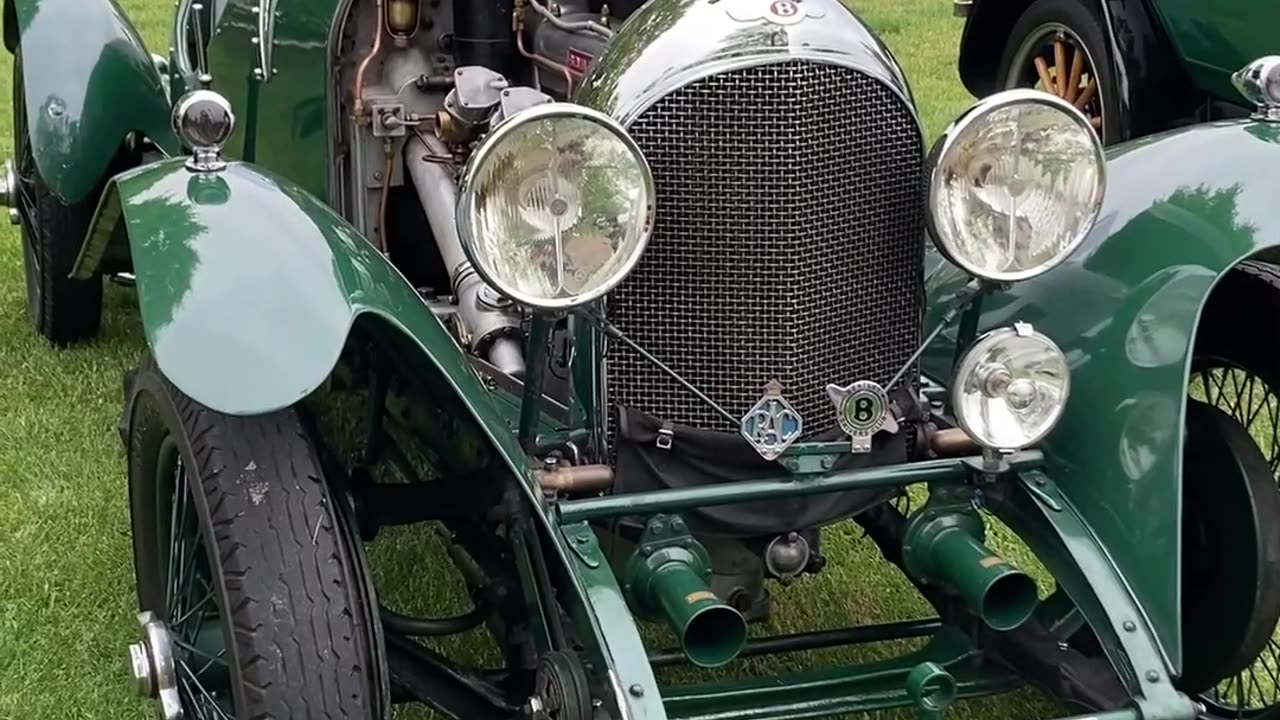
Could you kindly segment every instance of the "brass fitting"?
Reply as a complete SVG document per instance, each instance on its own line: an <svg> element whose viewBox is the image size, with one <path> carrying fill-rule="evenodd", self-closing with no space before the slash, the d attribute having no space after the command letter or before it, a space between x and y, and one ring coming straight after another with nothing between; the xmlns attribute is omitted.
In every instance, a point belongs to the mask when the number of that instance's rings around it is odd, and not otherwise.
<svg viewBox="0 0 1280 720"><path fill-rule="evenodd" d="M963 430L959 428L946 428L934 432L930 438L930 448L938 457L953 457L976 454L979 450L977 443Z"/></svg>
<svg viewBox="0 0 1280 720"><path fill-rule="evenodd" d="M597 492L607 489L612 486L614 478L613 469L607 465L560 465L553 468L535 470L534 475L539 487L546 493Z"/></svg>
<svg viewBox="0 0 1280 720"><path fill-rule="evenodd" d="M395 37L402 40L412 37L418 29L420 8L419 0L388 0L385 17L388 31Z"/></svg>

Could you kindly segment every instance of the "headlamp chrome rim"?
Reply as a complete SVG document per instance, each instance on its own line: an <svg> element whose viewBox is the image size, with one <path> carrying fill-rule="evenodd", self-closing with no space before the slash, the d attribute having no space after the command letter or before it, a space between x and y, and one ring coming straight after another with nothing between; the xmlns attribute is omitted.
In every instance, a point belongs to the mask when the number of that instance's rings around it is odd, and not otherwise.
<svg viewBox="0 0 1280 720"><path fill-rule="evenodd" d="M630 274L643 256L652 235L655 220L656 190L651 168L639 146L620 123L602 112L570 102L553 102L531 106L507 118L488 133L471 155L464 168L458 184L458 199L455 215L459 238L468 261L487 285L519 304L552 311L567 310L594 302L610 292ZM491 274L485 264L476 257L475 248L477 241L469 221L475 194L470 191L490 157L500 147L503 139L528 123L551 118L570 118L587 120L608 131L621 142L637 161L640 168L648 201L635 251L619 268L611 280L588 292L561 299L535 297L515 289Z"/></svg>
<svg viewBox="0 0 1280 720"><path fill-rule="evenodd" d="M1053 269L1073 255L1095 225L1100 214L1107 181L1105 154L1101 139L1084 114L1072 104L1052 94L1028 88L1018 88L999 92L977 101L962 113L939 137L929 155L926 225L931 239L938 250L946 259L975 277L994 282L1018 282L1037 277ZM1078 126L1087 131L1093 139L1094 158L1098 171L1099 194L1093 199L1091 216L1084 230L1051 262L1023 271L1007 273L994 273L979 268L948 247L938 227L938 213L941 182L938 170L943 160L969 128L998 110L1019 104L1040 104L1062 111Z"/></svg>
<svg viewBox="0 0 1280 720"><path fill-rule="evenodd" d="M1019 322L1009 326L999 327L982 334L969 345L956 364L949 390L952 414L956 423L975 443L986 449L999 452L1014 452L1034 446L1044 440L1060 423L1071 394L1070 373L1065 354L1053 340L1026 323ZM1001 446L988 442L984 433L980 433L963 411L962 396L965 370L976 356L987 353L1001 342L1018 336L1034 339L1055 352L1061 359L1065 370L1059 399L1052 417L1037 434L1028 436L1023 442L1014 446ZM974 367L974 375L984 375L984 368ZM985 384L991 378L983 377L981 381Z"/></svg>

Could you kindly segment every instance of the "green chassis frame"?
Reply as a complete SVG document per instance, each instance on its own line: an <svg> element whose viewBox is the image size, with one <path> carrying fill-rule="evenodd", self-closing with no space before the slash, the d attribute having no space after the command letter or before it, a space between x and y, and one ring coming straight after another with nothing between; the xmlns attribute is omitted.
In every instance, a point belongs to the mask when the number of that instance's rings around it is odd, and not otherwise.
<svg viewBox="0 0 1280 720"><path fill-rule="evenodd" d="M921 649L887 660L763 678L671 685L658 683L653 670L687 661L682 650L646 651L623 585L600 546L592 521L644 518L702 507L873 488L901 488L927 482L932 499L905 523L946 511L977 517L976 507L986 508L1019 534L1057 581L1058 592L1038 603L1032 620L1023 626L1023 662L1034 662L1034 644L1047 642L1066 659L1068 638L1085 625L1090 625L1119 680L1115 688L1074 688L1080 705L1122 707L1094 716L1112 720L1191 720L1197 706L1174 687L1150 625L1098 540L1044 471L1044 456L1035 449L1004 457L972 456L831 472L836 459L847 452L847 442L797 443L779 461L790 474L723 487L697 487L548 502L547 513L557 526L552 535L591 606L572 615L599 627L618 671L631 681L626 690L634 716L679 719L791 719L914 706L920 717L939 717L953 698L983 697L1016 689L1024 680L999 665L1001 640L970 610L930 585L915 583L926 599L947 612L938 618L753 639L740 655L761 655L907 638L930 637ZM526 450L536 451L578 437L550 431L555 425L544 413L540 348L546 348L550 319L538 316L529 331L529 377L504 403ZM971 283L922 343L922 350L959 317L958 348L964 348L974 335L984 295L995 288ZM545 652L557 646L547 610L553 604L549 580L526 546L521 585L539 601L530 604ZM880 537L870 528L885 557L907 573L901 531ZM607 323L588 315L584 319L613 334ZM942 389L923 377L927 396Z"/></svg>
<svg viewBox="0 0 1280 720"><path fill-rule="evenodd" d="M911 706L922 719L940 717L950 701L999 694L1019 687L1028 677L1048 683L1054 666L1083 658L1064 646L1084 625L1091 627L1106 658L1088 658L1094 669L1109 662L1111 684L1092 696L1084 686L1069 698L1086 707L1120 707L1091 717L1109 720L1189 720L1197 714L1195 704L1171 684L1168 670L1147 620L1098 540L1044 469L1044 454L1034 449L999 458L969 456L831 472L831 459L847 451L847 443L811 443L789 448L795 470L769 479L736 483L728 489L689 488L574 499L543 499L545 513L520 512L512 542L516 571L536 649L541 653L567 647L554 607L561 602L576 629L593 628L616 675L627 683L613 690L624 697L632 718L751 720L815 717ZM684 684L660 684L655 671L688 662L681 649L653 649L643 643L622 577L606 556L593 522L677 513L692 508L870 488L900 488L928 483L931 499L905 522L937 513L972 514L979 504L1015 531L1056 579L1058 591L1038 603L1033 618L1018 630L999 634L986 629L972 610L935 586L916 585L942 617L760 638L748 641L740 656L753 656L913 638L929 638L920 648L891 659L774 676ZM499 390L510 425L523 427L526 442L539 430L555 425L549 417L528 408L543 406L533 373L526 386ZM438 704L446 714L476 719L508 717L512 708L462 682L476 697L464 704ZM905 569L902 516L896 526L864 526L889 561ZM566 592L552 581L555 554L566 560L568 575L582 593ZM402 416L414 404L388 397L387 408L400 408L402 427L424 430L432 420ZM513 506L525 506L516 496L527 495L527 486L517 479L506 490ZM411 647L389 636L393 663ZM549 519L551 532L539 543L538 517ZM1025 669L1039 661L1042 673L1015 674L1005 666ZM960 322L963 336L968 316L980 310L975 302ZM1050 657L1036 659L1036 647L1049 648ZM530 336L536 339L547 327L539 321Z"/></svg>
<svg viewBox="0 0 1280 720"><path fill-rule="evenodd" d="M560 542L577 560L575 571L586 587L602 627L635 628L616 580L597 543L588 520L869 487L900 487L926 481L934 491L949 489L948 500L966 502L985 487L986 506L1021 533L1038 526L1052 531L1026 538L1066 592L1078 600L1073 607L1054 596L1040 604L1037 621L1060 630L1063 641L1082 620L1094 626L1133 694L1135 706L1106 715L1110 718L1193 718L1193 704L1169 684L1159 652L1136 604L1075 511L1040 468L1043 459L1038 452L1028 451L1009 458L1006 466L994 475L984 470L982 457L941 460L844 472L811 479L787 477L738 484L731 493L702 489L660 491L557 503L553 509L560 522ZM876 641L920 636L931 628L936 630L924 649L887 661L763 679L658 688L667 718L781 718L806 717L915 705L926 718L933 712L920 690L921 672L948 672L955 681L955 697L970 698L1004 692L1021 684L1018 677L1007 672L972 669L976 650L956 625L921 621L861 628L841 633L819 633L807 647L826 646L825 640ZM746 654L801 645L801 638L766 639L747 646ZM615 651L615 661L647 656ZM676 654L647 655L665 665ZM636 698L645 696L643 684L628 689ZM640 671L632 665L627 676L635 679Z"/></svg>
<svg viewBox="0 0 1280 720"><path fill-rule="evenodd" d="M998 458L969 456L832 472L833 459L848 451L846 442L801 444L791 447L777 477L713 488L689 488L572 499L531 496L542 512L529 508L530 485L512 477L502 504L511 510L512 579L522 590L521 614L539 654L567 648L565 620L571 623L590 663L600 658L626 717L656 719L774 720L826 716L912 706L920 718L939 718L951 701L1004 693L1030 680L1069 702L1089 709L1120 708L1089 716L1115 720L1191 720L1197 706L1175 687L1149 622L1098 539L1045 470L1045 455L1034 449ZM974 509L982 506L1016 532L1055 579L1058 591L1038 602L1032 618L1013 632L997 633L985 628L978 612L939 585L912 580L940 617L752 639L739 655L754 656L914 638L929 638L921 647L891 659L774 676L680 684L659 683L657 670L689 662L682 650L647 647L638 629L635 604L629 601L626 576L607 557L596 529L617 518L646 518L693 508L871 488L901 488L922 483L929 485L930 501L906 519L886 504L880 522L862 524L887 559L913 577L904 538L919 519L948 514L978 517ZM421 681L417 696L450 716L479 720L506 718L514 711L480 676L426 654L388 629L388 658L394 667L434 667L434 676ZM378 352L411 385L393 392L375 381L370 412L382 406L415 439L431 443L441 418L417 414L427 407L450 413L415 369L413 358L397 351L395 335L379 323L366 326ZM552 445L565 438L555 430L566 408L552 408L541 394L538 374L531 372L524 385L491 387L503 415L525 445ZM958 318L960 340L971 334L983 293L966 293L923 345ZM394 438L374 439L383 430L378 420L366 445L393 462L406 477L415 473ZM464 466L450 471L468 475L491 465L484 448L456 442ZM1098 685L1064 683L1053 675L1073 664L1107 677ZM1092 630L1102 654L1086 657L1068 644L1086 625ZM319 403L348 384L343 370L311 400ZM549 319L539 318L530 331L530 348L543 346ZM409 401L419 391L433 402ZM925 380L926 396L941 389ZM452 699L440 690L452 686Z"/></svg>

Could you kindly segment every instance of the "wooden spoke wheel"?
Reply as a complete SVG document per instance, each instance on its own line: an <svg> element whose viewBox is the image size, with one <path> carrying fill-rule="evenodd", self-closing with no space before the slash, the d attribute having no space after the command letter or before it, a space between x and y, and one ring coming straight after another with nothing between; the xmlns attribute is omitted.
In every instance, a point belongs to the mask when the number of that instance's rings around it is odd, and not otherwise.
<svg viewBox="0 0 1280 720"><path fill-rule="evenodd" d="M1039 0L1028 9L1015 25L1003 53L999 75L1005 88L1033 88L1062 98L1085 114L1104 142L1109 143L1124 139L1125 133L1112 115L1118 103L1117 89L1112 79L1102 25L1091 10L1076 0Z"/></svg>
<svg viewBox="0 0 1280 720"><path fill-rule="evenodd" d="M1258 718L1280 714L1280 420L1280 369L1274 337L1257 331L1250 321L1253 312L1280 312L1280 267L1246 262L1215 294L1202 319L1192 362L1183 457L1182 615L1184 666L1179 688L1198 697L1210 718Z"/></svg>
<svg viewBox="0 0 1280 720"><path fill-rule="evenodd" d="M1026 41L1015 61L1013 69L1017 74L1009 78L1009 87L1031 87L1060 97L1084 112L1095 129L1102 133L1104 126L1104 101L1099 92L1099 82L1095 65L1087 49L1071 29L1058 23L1047 23Z"/></svg>

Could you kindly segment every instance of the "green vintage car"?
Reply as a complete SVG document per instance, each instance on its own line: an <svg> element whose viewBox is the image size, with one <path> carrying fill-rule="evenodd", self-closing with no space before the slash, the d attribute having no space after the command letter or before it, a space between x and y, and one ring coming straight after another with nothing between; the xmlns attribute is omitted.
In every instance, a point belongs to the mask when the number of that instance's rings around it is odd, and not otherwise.
<svg viewBox="0 0 1280 720"><path fill-rule="evenodd" d="M35 329L58 344L92 336L105 274L134 280L149 352L127 377L120 431L126 451L141 637L128 651L133 680L163 718L380 718L411 701L458 720L783 720L913 706L922 720L940 717L952 702L1033 684L1093 719L1261 718L1277 710L1276 627L1280 609L1280 494L1276 481L1280 369L1272 321L1280 307L1280 57L1251 62L1235 79L1256 114L1104 150L1087 117L1063 99L1016 88L976 102L927 153L907 79L875 34L837 0L668 0L546 3L541 0L181 0L169 59L151 57L113 0L5 0L7 44L16 54L16 149L3 192L22 227ZM767 619L795 600L788 586L829 569L830 533L858 526L935 612L901 622L773 630ZM763 657L888 641L869 661L762 662ZM1019 538L1039 583L990 547L996 522ZM438 550L448 567L393 552L408 539ZM385 584L383 543L415 591Z"/></svg>
<svg viewBox="0 0 1280 720"><path fill-rule="evenodd" d="M1230 76L1251 59L1280 52L1280 3L1255 0L954 0L957 14L967 17L960 49L959 70L966 87L978 97L1006 88L1033 87L1069 100L1089 116L1108 145L1190 123L1245 117L1254 109L1233 88Z"/></svg>

